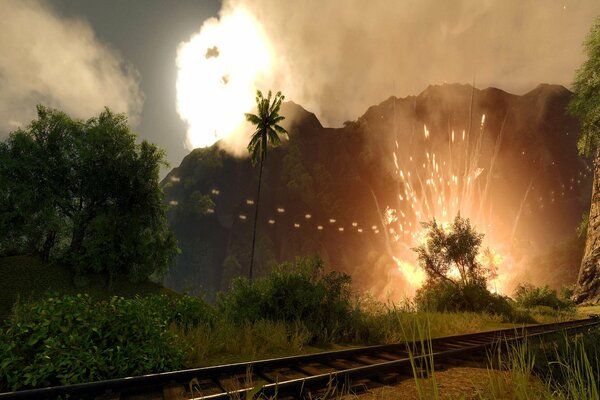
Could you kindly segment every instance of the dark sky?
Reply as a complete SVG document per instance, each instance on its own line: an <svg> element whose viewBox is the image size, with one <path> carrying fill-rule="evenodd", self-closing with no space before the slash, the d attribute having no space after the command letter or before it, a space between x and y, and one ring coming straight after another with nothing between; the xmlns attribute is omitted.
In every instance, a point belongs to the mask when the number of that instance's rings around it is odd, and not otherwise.
<svg viewBox="0 0 600 400"><path fill-rule="evenodd" d="M172 167L176 167L189 150L184 148L185 133L186 127L176 113L176 92L175 88L176 72L175 58L178 44L186 40L201 27L204 20L217 16L220 6L219 0L175 0L49 0L56 10L65 17L81 17L88 21L99 40L105 42L120 52L125 59L131 62L141 75L141 88L145 96L140 125L136 129L140 135L166 149L168 158Z"/></svg>

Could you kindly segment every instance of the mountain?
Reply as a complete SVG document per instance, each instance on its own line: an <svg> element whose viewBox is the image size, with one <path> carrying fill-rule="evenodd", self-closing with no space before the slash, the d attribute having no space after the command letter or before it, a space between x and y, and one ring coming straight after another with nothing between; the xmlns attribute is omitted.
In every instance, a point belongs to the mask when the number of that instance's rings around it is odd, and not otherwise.
<svg viewBox="0 0 600 400"><path fill-rule="evenodd" d="M589 210L592 179L591 162L577 156L578 123L564 110L572 94L563 86L541 85L520 97L495 88L480 90L467 85L447 84L427 87L419 96L392 97L370 108L356 120L346 122L342 128L324 128L314 114L289 101L281 107L290 136L281 146L270 151L265 161L258 227L256 262L259 276L269 270L273 263L303 255L320 255L327 267L352 274L356 286L378 295L410 293L419 278L412 249L421 239L420 222L432 219L450 221L459 212L487 235L484 244L501 254L499 286L519 278L558 285L575 282L581 254L578 246L564 265L536 266L534 255L544 254L572 238L583 213ZM234 276L248 274L258 170L246 159L235 158L216 146L193 150L162 182L166 200L171 206L168 215L182 251L164 283L175 290L214 292L227 287Z"/></svg>

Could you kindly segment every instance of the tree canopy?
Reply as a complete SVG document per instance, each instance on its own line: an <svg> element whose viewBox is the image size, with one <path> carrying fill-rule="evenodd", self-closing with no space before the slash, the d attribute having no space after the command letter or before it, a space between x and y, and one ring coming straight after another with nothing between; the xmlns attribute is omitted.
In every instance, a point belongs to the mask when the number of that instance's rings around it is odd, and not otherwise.
<svg viewBox="0 0 600 400"><path fill-rule="evenodd" d="M477 284L485 287L486 279L482 265L476 260L484 235L476 232L468 219L461 218L458 214L451 225L445 226L435 220L422 224L426 230L424 243L414 249L417 253L419 263L426 273L430 282L446 281L458 286L465 286L469 284Z"/></svg>
<svg viewBox="0 0 600 400"><path fill-rule="evenodd" d="M592 151L598 148L600 141L600 18L599 16L584 42L584 46L587 58L577 71L573 85L574 95L569 105L569 112L580 120L581 124L581 131L578 143L579 153L585 156L589 156Z"/></svg>
<svg viewBox="0 0 600 400"><path fill-rule="evenodd" d="M45 258L59 257L68 261L77 272L91 271L107 273L112 278L116 274L126 274L135 279L144 279L154 272L164 273L177 253L176 240L166 221L162 193L158 181L160 166L166 165L164 152L153 144L143 141L137 145L135 135L128 126L126 115L113 113L108 109L86 121L75 120L60 111L38 106L36 119L26 128L14 131L0 146L0 231L4 232L0 239L0 254L39 253Z"/></svg>

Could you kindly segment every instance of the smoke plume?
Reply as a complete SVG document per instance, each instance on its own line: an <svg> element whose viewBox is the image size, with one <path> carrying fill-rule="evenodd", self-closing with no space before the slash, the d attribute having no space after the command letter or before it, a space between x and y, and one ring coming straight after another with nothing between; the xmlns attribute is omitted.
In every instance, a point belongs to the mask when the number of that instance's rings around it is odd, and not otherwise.
<svg viewBox="0 0 600 400"><path fill-rule="evenodd" d="M271 69L256 76L255 83L261 89L282 90L287 98L316 113L324 125L339 126L345 121L357 118L369 107L392 95L403 96L419 93L430 84L449 82L474 83L479 87L495 86L520 95L541 83L557 83L569 87L576 68L583 60L582 42L600 11L600 2L593 0L570 1L502 0L462 0L446 1L430 0L374 1L348 0L286 2L263 0L225 0L218 20L210 21L214 25L243 9L251 15L268 42L266 46L272 52ZM238 148L243 148L247 138L242 136ZM240 58L239 63L249 62Z"/></svg>
<svg viewBox="0 0 600 400"><path fill-rule="evenodd" d="M44 2L32 0L1 0L0 13L2 17L2 27L0 34L0 135L4 136L19 126L27 125L35 115L35 105L40 103L62 110L75 117L88 118L101 111L106 106L117 112L127 112L131 123L136 124L142 110L143 96L139 87L139 74L131 65L127 64L115 50L100 42L87 22L77 19L68 19L60 16Z"/></svg>

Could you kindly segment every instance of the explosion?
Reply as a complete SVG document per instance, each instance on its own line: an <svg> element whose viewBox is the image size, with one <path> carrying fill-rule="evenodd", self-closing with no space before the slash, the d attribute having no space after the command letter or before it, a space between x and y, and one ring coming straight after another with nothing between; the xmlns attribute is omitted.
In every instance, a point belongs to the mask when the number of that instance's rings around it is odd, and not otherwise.
<svg viewBox="0 0 600 400"><path fill-rule="evenodd" d="M177 62L178 74L176 86L177 92L177 112L188 125L186 144L189 149L209 146L222 139L232 142L243 133L244 121L244 114L254 108L256 89L271 70L274 57L270 42L253 16L241 6L219 19L213 18L206 21L199 32L187 42L180 44L177 54ZM234 150L245 150L245 146Z"/></svg>
<svg viewBox="0 0 600 400"><path fill-rule="evenodd" d="M485 129L485 114L482 114L478 133L471 144L470 129L465 129L458 133L454 130L449 130L447 141L441 146L433 141L433 137L427 125L423 125L423 135L414 139L412 148L419 148L420 152L411 152L410 157L398 157L399 143L395 141L396 149L391 153L397 179L397 191L398 209L388 208L384 213L383 220L392 243L395 245L393 258L399 270L413 289L419 288L425 281L426 275L416 264L416 256L412 249L425 243L425 231L421 226L421 222L435 220L447 230L452 220L457 215L469 218L479 231L485 234L484 242L488 245L479 255L477 260L487 271L488 282L493 290L500 293L505 288L506 259L497 252L505 246L492 233L493 225L491 211L492 200L488 196L490 180L502 138L502 131L498 137L493 155L487 173L479 165Z"/></svg>

